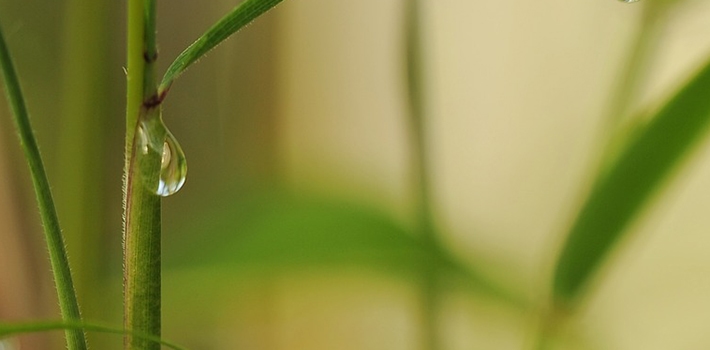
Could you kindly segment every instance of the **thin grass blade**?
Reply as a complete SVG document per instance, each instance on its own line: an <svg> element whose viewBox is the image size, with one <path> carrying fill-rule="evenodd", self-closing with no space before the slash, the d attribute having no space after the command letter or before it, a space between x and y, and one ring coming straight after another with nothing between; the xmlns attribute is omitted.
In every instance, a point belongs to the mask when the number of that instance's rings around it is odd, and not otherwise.
<svg viewBox="0 0 710 350"><path fill-rule="evenodd" d="M667 103L653 118L650 123L629 142L627 147L597 182L578 215L570 231L556 266L553 284L554 299L558 307L569 307L580 297L589 281L631 222L652 196L706 134L710 120L710 62Z"/></svg>
<svg viewBox="0 0 710 350"><path fill-rule="evenodd" d="M246 0L237 7L231 12L220 20L205 33L179 55L169 67L159 87L159 96L163 94L171 85L173 81L191 65L223 41L261 15L284 0Z"/></svg>
<svg viewBox="0 0 710 350"><path fill-rule="evenodd" d="M5 90L12 112L13 118L25 157L29 166L45 234L45 238L48 248L52 270L58 295L59 304L62 318L67 321L81 321L81 318L65 246L49 184L36 140L34 136L18 78L8 49L4 38L0 30L0 70L2 74ZM81 329L67 329L66 334L67 347L71 350L82 350L87 349L85 336Z"/></svg>
<svg viewBox="0 0 710 350"><path fill-rule="evenodd" d="M121 335L129 334L134 337L143 339L151 342L160 344L171 349L178 350L188 350L185 348L164 340L159 337L138 332L130 331L91 323L73 322L49 321L43 321L39 322L17 323L4 324L0 324L0 339L23 334L42 332L65 329L82 331L83 330L93 332Z"/></svg>

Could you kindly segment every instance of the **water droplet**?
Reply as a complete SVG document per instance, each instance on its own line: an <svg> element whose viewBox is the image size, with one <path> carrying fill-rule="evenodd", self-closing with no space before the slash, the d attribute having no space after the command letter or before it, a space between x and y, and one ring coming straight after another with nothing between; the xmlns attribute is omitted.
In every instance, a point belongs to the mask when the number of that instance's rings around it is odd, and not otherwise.
<svg viewBox="0 0 710 350"><path fill-rule="evenodd" d="M637 2L640 0L618 0L625 3L632 3Z"/></svg>
<svg viewBox="0 0 710 350"><path fill-rule="evenodd" d="M172 134L168 132L164 142L163 151L161 159L161 167L159 183L156 193L162 196L168 196L173 194L180 190L184 184L186 179L187 167L186 159L184 153Z"/></svg>
<svg viewBox="0 0 710 350"><path fill-rule="evenodd" d="M136 156L142 171L142 182L148 187L151 192L164 197L169 196L179 191L185 183L187 170L187 164L185 156L178 142L165 126L160 116L147 118L139 123L136 136ZM159 176L155 176L154 168L158 159L160 160Z"/></svg>

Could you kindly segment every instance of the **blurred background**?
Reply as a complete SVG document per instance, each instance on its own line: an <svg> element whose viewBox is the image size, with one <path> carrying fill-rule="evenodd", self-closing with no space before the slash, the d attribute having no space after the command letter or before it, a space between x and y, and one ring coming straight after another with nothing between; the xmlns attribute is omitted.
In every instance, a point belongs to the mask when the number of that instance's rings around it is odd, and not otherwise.
<svg viewBox="0 0 710 350"><path fill-rule="evenodd" d="M192 349L433 349L427 345L432 338L439 349L531 349L540 309L545 306L551 270L565 232L590 186L599 152L632 118L658 107L706 61L710 53L710 2L699 0L644 0L630 5L614 0L421 1L421 125L414 119L407 87L405 0L287 0L210 53L176 82L165 104L164 119L187 155L189 171L185 188L163 201L163 337ZM16 63L57 202L85 319L121 327L121 186L124 122L125 1L37 0L0 0L0 20ZM710 266L707 209L710 205L710 146L706 141L638 220L595 282L559 349L698 349L710 346L705 324L710 324ZM0 321L59 319L54 289L30 179L3 98L0 115ZM234 0L158 1L159 64L161 73L178 53L238 3ZM61 332L0 341L0 350L62 349ZM90 333L94 349L121 349L121 337ZM423 128L423 168L416 135L417 124ZM427 232L436 234L436 245L426 238Z"/></svg>

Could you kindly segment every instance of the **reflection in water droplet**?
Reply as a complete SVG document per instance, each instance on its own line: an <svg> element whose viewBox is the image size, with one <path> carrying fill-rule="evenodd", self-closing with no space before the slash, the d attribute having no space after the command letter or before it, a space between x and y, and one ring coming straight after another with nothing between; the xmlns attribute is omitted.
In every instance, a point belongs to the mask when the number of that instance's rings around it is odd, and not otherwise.
<svg viewBox="0 0 710 350"><path fill-rule="evenodd" d="M143 179L144 184L154 193L163 197L172 195L180 190L185 183L187 170L187 165L185 156L179 144L172 134L169 132L163 123L161 118L155 117L148 120L141 121L137 129L136 142L137 152L136 156L139 157L147 155L152 151L155 156L160 155L161 160L159 177L157 179L149 174L144 174Z"/></svg>
<svg viewBox="0 0 710 350"><path fill-rule="evenodd" d="M141 154L146 155L148 152L148 140L145 132L143 123L141 123L136 131L137 135L138 149Z"/></svg>
<svg viewBox="0 0 710 350"><path fill-rule="evenodd" d="M180 190L184 184L186 179L187 167L186 159L182 150L172 134L168 132L163 147L163 151L161 159L161 167L159 184L156 193L162 196L168 196L173 194Z"/></svg>
<svg viewBox="0 0 710 350"><path fill-rule="evenodd" d="M632 3L637 2L640 0L618 0L625 3Z"/></svg>

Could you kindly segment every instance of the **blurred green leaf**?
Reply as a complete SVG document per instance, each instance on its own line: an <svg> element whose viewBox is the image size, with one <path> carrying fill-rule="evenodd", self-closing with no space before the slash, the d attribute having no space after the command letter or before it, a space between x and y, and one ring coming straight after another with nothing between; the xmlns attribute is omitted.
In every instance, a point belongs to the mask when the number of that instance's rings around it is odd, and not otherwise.
<svg viewBox="0 0 710 350"><path fill-rule="evenodd" d="M46 321L37 321L39 322L15 323L0 323L0 339L21 334L41 332L56 330L68 329L83 331L81 330L121 335L129 334L135 337L158 343L175 350L187 350L177 345L161 339L160 337L144 334L137 332L132 332L118 328L99 325L90 323L76 322Z"/></svg>
<svg viewBox="0 0 710 350"><path fill-rule="evenodd" d="M366 267L405 278L419 278L421 263L433 264L443 273L463 281L462 286L524 308L527 304L523 298L490 280L473 268L463 264L448 252L431 243L423 237L418 237L388 217L369 208L339 201L272 193L231 202L212 211L189 225L183 226L171 235L185 238L165 243L164 266L168 269L213 266L228 267L235 270L254 270L277 273L309 267L352 266Z"/></svg>
<svg viewBox="0 0 710 350"><path fill-rule="evenodd" d="M184 265L225 264L247 268L287 269L315 264L320 265L350 263L367 264L384 269L408 269L410 264L416 261L435 258L420 246L420 241L387 217L355 205L312 198L298 197L272 193L264 196L259 195L240 201L238 205L229 204L205 217L192 227L184 229L183 235L190 235L191 239L183 243L182 248L166 250L165 263L167 267Z"/></svg>
<svg viewBox="0 0 710 350"><path fill-rule="evenodd" d="M648 125L630 140L627 147L610 167L597 181L572 226L556 266L553 290L556 303L560 306L568 306L579 297L589 280L632 220L663 182L677 167L681 161L706 133L710 118L710 64L708 64L657 113Z"/></svg>
<svg viewBox="0 0 710 350"><path fill-rule="evenodd" d="M158 90L161 96L170 86L174 80L192 64L223 41L261 15L284 0L246 0L227 15L221 19L205 33L179 55L167 70Z"/></svg>

